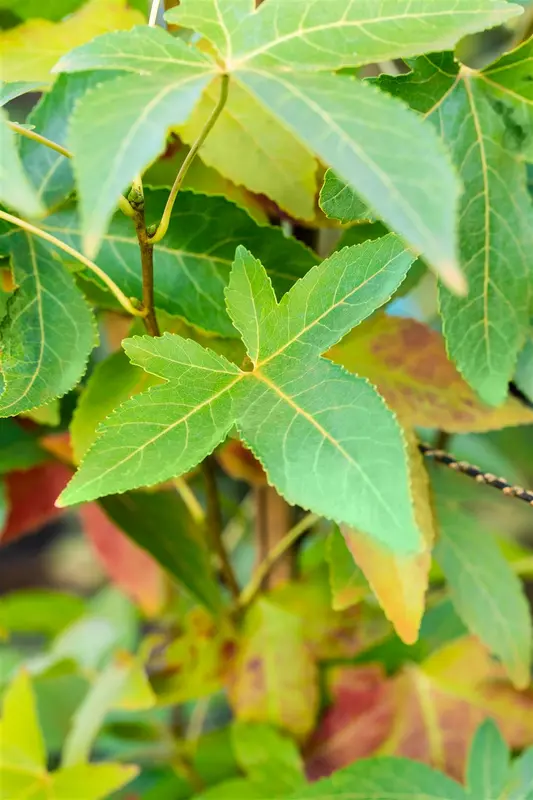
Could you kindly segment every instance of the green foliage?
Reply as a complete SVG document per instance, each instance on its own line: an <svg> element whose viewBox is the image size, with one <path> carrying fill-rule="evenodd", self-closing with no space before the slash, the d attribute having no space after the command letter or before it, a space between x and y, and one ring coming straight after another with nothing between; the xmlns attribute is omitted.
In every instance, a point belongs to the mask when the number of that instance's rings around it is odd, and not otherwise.
<svg viewBox="0 0 533 800"><path fill-rule="evenodd" d="M117 800L318 799L533 800L532 624L526 582L533 574L530 540L533 433L533 105L531 4L489 0L188 0L164 5L133 0L0 0L0 530L0 543L11 547L0 568L0 784L11 800ZM49 546L37 531L60 518ZM16 540L34 532L25 549Z"/></svg>

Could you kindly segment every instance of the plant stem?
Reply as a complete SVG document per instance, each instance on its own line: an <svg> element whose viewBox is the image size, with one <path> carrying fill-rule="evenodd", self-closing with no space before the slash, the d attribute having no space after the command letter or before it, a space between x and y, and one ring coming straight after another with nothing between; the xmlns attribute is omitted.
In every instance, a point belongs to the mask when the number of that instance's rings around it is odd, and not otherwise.
<svg viewBox="0 0 533 800"><path fill-rule="evenodd" d="M237 602L239 598L240 590L233 569L222 540L222 533L223 525L218 490L216 483L215 462L214 458L211 454L205 458L202 464L202 469L204 477L206 490L207 508L206 520L208 532L211 537L213 547L219 559L223 578L232 595Z"/></svg>
<svg viewBox="0 0 533 800"><path fill-rule="evenodd" d="M145 311L141 309L137 309L114 282L100 267L76 250L47 232L40 229L28 222L1 210L0 211L0 218L22 229L51 243L71 256L93 272L103 281L114 295L125 310L133 316L141 317L145 317Z"/></svg>
<svg viewBox="0 0 533 800"><path fill-rule="evenodd" d="M34 141L53 150L67 158L72 160L72 153L62 146L34 131L24 127L12 121L8 121L8 125L12 130L18 134ZM118 203L120 209L126 216L133 217L134 212L131 206L124 196L120 195Z"/></svg>
<svg viewBox="0 0 533 800"><path fill-rule="evenodd" d="M285 534L285 535L278 543L268 554L256 570L250 581L241 594L239 598L238 604L240 608L247 607L253 600L260 591L263 582L274 565L293 544L307 531L317 522L320 517L314 513L309 513L299 522Z"/></svg>
<svg viewBox="0 0 533 800"><path fill-rule="evenodd" d="M293 509L274 487L266 485L255 488L255 527L257 547L257 564L262 563L269 553L284 537L294 524ZM289 581L294 577L294 553L289 550L275 564L264 583L263 589L269 590Z"/></svg>
<svg viewBox="0 0 533 800"><path fill-rule="evenodd" d="M177 196L190 166L203 143L215 124L226 103L229 90L229 75L223 74L221 80L221 87L220 96L217 104L197 139L192 146L179 170L171 190L160 222L155 232L150 238L150 242L154 244L160 241L165 235L169 226L173 207Z"/></svg>
<svg viewBox="0 0 533 800"><path fill-rule="evenodd" d="M199 501L187 482L183 477L178 477L174 479L174 484L176 489L187 508L192 518L197 524L205 524L205 513Z"/></svg>
<svg viewBox="0 0 533 800"><path fill-rule="evenodd" d="M160 0L152 0L151 6L148 23L149 27L155 27L156 25L158 13L159 12Z"/></svg>
<svg viewBox="0 0 533 800"><path fill-rule="evenodd" d="M143 320L145 326L148 333L152 336L159 336L161 335L155 312L154 297L154 263L153 246L149 240L146 228L144 202L135 208L135 227L140 250L142 273L143 306L146 313Z"/></svg>

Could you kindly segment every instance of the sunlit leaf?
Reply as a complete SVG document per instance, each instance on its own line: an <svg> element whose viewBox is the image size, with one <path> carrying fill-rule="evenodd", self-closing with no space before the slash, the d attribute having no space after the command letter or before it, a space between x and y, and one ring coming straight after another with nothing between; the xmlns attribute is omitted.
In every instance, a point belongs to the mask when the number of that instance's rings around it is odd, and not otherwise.
<svg viewBox="0 0 533 800"><path fill-rule="evenodd" d="M83 800L106 800L110 795L132 780L138 773L138 767L114 763L103 763L99 764L79 764L58 770L49 777L54 800L71 800L83 785Z"/></svg>
<svg viewBox="0 0 533 800"><path fill-rule="evenodd" d="M316 666L303 637L301 621L295 616L265 599L260 599L249 612L229 687L229 696L236 718L245 722L268 722L302 739L313 729L318 702L318 691Z"/></svg>
<svg viewBox="0 0 533 800"><path fill-rule="evenodd" d="M533 422L533 411L514 398L507 399L503 405L495 409L483 403L460 375L446 354L444 339L439 333L412 319L376 315L351 333L326 355L349 370L369 378L406 426L436 427L449 432L480 432Z"/></svg>
<svg viewBox="0 0 533 800"><path fill-rule="evenodd" d="M31 19L18 26L0 32L0 48L2 52L2 76L5 81L28 81L51 82L52 77L50 71L58 59L72 48L85 42L106 31L130 27L143 22L142 14L129 7L126 0L89 0L80 9L60 22L54 23L47 19Z"/></svg>
<svg viewBox="0 0 533 800"><path fill-rule="evenodd" d="M13 295L8 306L7 314L2 323L3 350L0 365L4 382L4 391L0 398L0 416L10 416L40 406L59 396L63 395L75 385L85 370L89 355L96 343L96 332L92 313L71 276L52 251L37 240L21 232L13 235L11 240L13 276L18 288Z"/></svg>
<svg viewBox="0 0 533 800"><path fill-rule="evenodd" d="M35 699L29 675L26 671L20 671L11 683L3 698L2 715L0 723L0 739L2 746L0 750L0 763L3 768L18 770L32 774L34 780L39 778L46 769L46 759L45 746L42 735L37 714Z"/></svg>

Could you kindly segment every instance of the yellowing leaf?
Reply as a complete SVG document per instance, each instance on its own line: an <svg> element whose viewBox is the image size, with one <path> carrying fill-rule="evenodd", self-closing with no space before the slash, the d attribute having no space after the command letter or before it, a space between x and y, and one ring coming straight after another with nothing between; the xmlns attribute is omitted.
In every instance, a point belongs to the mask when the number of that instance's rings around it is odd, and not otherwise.
<svg viewBox="0 0 533 800"><path fill-rule="evenodd" d="M376 596L387 617L393 624L400 638L410 645L416 641L425 607L425 596L428 586L431 563L431 548L435 538L434 522L430 504L429 489L429 480L412 431L404 431L407 439L411 480L411 491L417 523L423 534L426 547L424 551L415 555L402 556L394 553L388 548L364 534L344 526L340 526L347 544L356 563L363 572Z"/></svg>
<svg viewBox="0 0 533 800"><path fill-rule="evenodd" d="M308 220L314 217L317 162L308 149L302 144L243 86L235 82L231 84L228 101L212 132L202 147L201 156L203 161L237 184L241 184L254 192L268 196L282 209L295 217ZM180 130L180 135L189 145L195 141L216 104L220 94L219 81L214 81L207 89L191 117Z"/></svg>
<svg viewBox="0 0 533 800"><path fill-rule="evenodd" d="M112 30L129 28L144 21L141 13L129 7L126 0L89 0L80 10L60 22L55 23L42 19L34 19L0 33L0 49L2 53L2 77L4 81L29 81L52 82L51 69L63 54L98 35Z"/></svg>
<svg viewBox="0 0 533 800"><path fill-rule="evenodd" d="M301 619L262 598L249 612L241 645L237 658L229 690L230 701L237 719L248 722L267 722L290 732L298 738L303 738L312 730L318 705L318 675L314 660L304 638Z"/></svg>
<svg viewBox="0 0 533 800"><path fill-rule="evenodd" d="M138 767L113 763L106 763L102 764L80 764L60 770L52 774L51 781L50 797L54 800L95 800L106 800L117 790L132 780L138 773Z"/></svg>
<svg viewBox="0 0 533 800"><path fill-rule="evenodd" d="M437 427L450 433L480 432L533 422L533 411L514 398L509 398L503 405L496 409L483 403L469 386L446 355L444 341L440 334L414 320L386 316L382 314L373 317L351 333L341 342L329 351L328 357L352 371L365 376L376 386L391 408L396 412L405 426Z"/></svg>
<svg viewBox="0 0 533 800"><path fill-rule="evenodd" d="M3 708L0 726L0 763L3 768L10 768L30 773L37 777L46 771L46 757L43 739L38 720L35 699L28 673L21 670L10 685L3 699Z"/></svg>

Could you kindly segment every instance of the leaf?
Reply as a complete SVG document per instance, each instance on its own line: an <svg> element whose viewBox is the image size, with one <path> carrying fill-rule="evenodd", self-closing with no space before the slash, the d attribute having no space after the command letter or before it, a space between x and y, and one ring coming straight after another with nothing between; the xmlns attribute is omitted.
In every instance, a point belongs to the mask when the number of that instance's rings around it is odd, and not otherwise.
<svg viewBox="0 0 533 800"><path fill-rule="evenodd" d="M4 528L8 513L9 509L8 503L7 492L5 482L0 476L0 535Z"/></svg>
<svg viewBox="0 0 533 800"><path fill-rule="evenodd" d="M126 0L89 0L80 9L60 22L55 23L45 19L34 19L0 33L0 47L2 51L2 61L3 77L5 81L51 82L50 72L55 63L64 53L106 31L129 27L143 22L143 15L127 6Z"/></svg>
<svg viewBox="0 0 533 800"><path fill-rule="evenodd" d="M454 503L437 498L440 537L435 548L435 557L444 573L455 609L467 626L503 663L513 683L520 689L529 686L532 642L532 623L527 600L520 581L487 531L472 516L460 512Z"/></svg>
<svg viewBox="0 0 533 800"><path fill-rule="evenodd" d="M232 726L232 741L237 761L240 767L255 784L270 785L270 792L277 796L287 793L305 783L302 760L297 747L293 740L281 734L272 726L261 723L245 723L237 721Z"/></svg>
<svg viewBox="0 0 533 800"><path fill-rule="evenodd" d="M292 0L289 6L282 0L270 0L254 13L253 4L242 0L185 0L179 7L167 13L166 18L169 22L196 29L216 44L220 54L233 68L299 69L337 69L344 66L352 66L451 47L465 34L497 25L519 13L521 9L507 3L484 0L461 0L452 4L446 0L388 0L380 5L355 3L347 7L344 0L329 0L326 6L318 0Z"/></svg>
<svg viewBox="0 0 533 800"><path fill-rule="evenodd" d="M222 197L210 197L185 191L179 193L171 217L170 228L163 241L154 248L155 301L157 308L182 317L200 329L228 336L237 336L225 310L223 291L228 280L237 245L242 244L252 250L264 263L280 295L287 291L297 278L301 277L319 260L311 251L293 239L285 237L280 228L257 225L246 212ZM120 287L128 296L142 297L141 269L138 242L130 219L119 213L113 219L109 230L103 239L97 263ZM77 249L81 247L81 231L76 211L70 207L47 218L43 228ZM146 196L148 224L161 218L169 191L147 191Z"/></svg>
<svg viewBox="0 0 533 800"><path fill-rule="evenodd" d="M270 782L260 783L241 778L235 778L218 784L195 796L195 800L270 800L272 797L272 788Z"/></svg>
<svg viewBox="0 0 533 800"><path fill-rule="evenodd" d="M318 677L314 660L304 641L301 622L298 618L265 599L260 599L248 613L242 638L228 689L230 703L237 719L244 722L266 722L285 730L298 738L304 738L313 728L318 705Z"/></svg>
<svg viewBox="0 0 533 800"><path fill-rule="evenodd" d="M518 144L504 117L496 111L482 74L457 65L449 56L440 61L417 60L412 74L395 79L379 79L380 86L407 100L432 120L448 145L465 186L461 202L459 229L461 264L469 284L468 296L460 299L441 286L440 303L445 337L449 353L466 379L488 405L499 405L504 401L528 322L528 298L531 279L530 247L533 212L527 191L525 165L518 157Z"/></svg>
<svg viewBox="0 0 533 800"><path fill-rule="evenodd" d="M35 126L38 133L61 146L67 147L67 131L69 120L75 105L88 89L98 83L102 83L113 76L105 73L89 74L59 76L49 92L44 94L37 105L28 116L28 122ZM20 154L24 169L35 188L40 201L49 208L65 200L74 189L74 178L70 160L56 151L28 138L20 137Z"/></svg>
<svg viewBox="0 0 533 800"><path fill-rule="evenodd" d="M338 219L341 223L347 223L365 220L373 220L373 215L368 207L347 183L343 181L331 170L327 170L322 188L321 187L319 202L322 209L328 218Z"/></svg>
<svg viewBox="0 0 533 800"><path fill-rule="evenodd" d="M490 92L510 106L516 113L516 122L522 126L528 153L533 153L532 144L533 112L533 83L531 79L531 63L533 56L533 35L515 49L506 54L479 73L479 77L486 83Z"/></svg>
<svg viewBox="0 0 533 800"><path fill-rule="evenodd" d="M37 714L35 699L29 675L23 670L16 675L3 698L3 708L0 729L2 746L1 751L1 761L2 767L7 769L28 772L33 775L33 780L38 779L46 770L46 756L44 743Z"/></svg>
<svg viewBox="0 0 533 800"><path fill-rule="evenodd" d="M339 530L335 528L328 538L327 558L329 566L329 573L332 596L332 608L337 611L341 611L359 603L369 593L369 588L363 573L354 562Z"/></svg>
<svg viewBox="0 0 533 800"><path fill-rule="evenodd" d="M533 402L533 332L531 332L526 340L524 347L520 353L518 359L516 372L514 378L515 383L524 394L528 398Z"/></svg>
<svg viewBox="0 0 533 800"><path fill-rule="evenodd" d="M333 770L374 754L390 732L395 712L393 685L387 679L382 665L370 664L346 668L333 668L328 675L328 694L332 702L325 712L306 749L306 773L312 781L331 774Z"/></svg>
<svg viewBox="0 0 533 800"><path fill-rule="evenodd" d="M108 711L116 707L132 679L133 672L141 681L141 689L131 707L141 709L151 708L155 703L155 697L144 674L135 659L129 653L120 653L98 676L75 714L72 726L64 746L62 758L62 767L70 767L88 761L96 738Z"/></svg>
<svg viewBox="0 0 533 800"><path fill-rule="evenodd" d="M7 494L10 508L6 524L2 531L0 538L0 544L6 544L36 530L55 519L61 512L55 505L56 499L67 483L72 473L70 469L57 461L40 465L23 472L15 471L6 477Z"/></svg>
<svg viewBox="0 0 533 800"><path fill-rule="evenodd" d="M47 0L46 6L39 0L1 0L1 7L13 10L17 16L23 19L29 19L33 17L57 21L77 10L83 4L84 0Z"/></svg>
<svg viewBox="0 0 533 800"><path fill-rule="evenodd" d="M530 747L521 754L513 763L511 770L511 776L507 786L508 796L509 800L531 800L533 797L533 748Z"/></svg>
<svg viewBox="0 0 533 800"><path fill-rule="evenodd" d="M163 574L159 565L150 555L148 549L142 549L109 520L97 504L92 503L82 506L80 513L85 535L89 540L98 559L111 581L136 603L147 617L155 617L162 609L165 599L165 591ZM139 519L141 528L145 519ZM163 534L168 535L166 529Z"/></svg>
<svg viewBox="0 0 533 800"><path fill-rule="evenodd" d="M163 151L168 128L186 121L213 75L214 65L199 52L160 28L142 27L128 33L108 34L69 54L57 66L57 71L74 71L91 68L135 70L142 64L142 74L126 74L90 89L79 101L71 118L69 140L73 152L77 186L79 190L84 249L90 257L96 255L121 193L135 177ZM114 59L109 57L116 47L120 48ZM95 117L99 119L98 129L91 124Z"/></svg>
<svg viewBox="0 0 533 800"><path fill-rule="evenodd" d="M15 135L7 126L7 114L0 108L0 202L29 217L39 217L44 215L45 211L24 170L16 144Z"/></svg>
<svg viewBox="0 0 533 800"><path fill-rule="evenodd" d="M45 589L26 589L4 594L0 600L0 617L2 626L8 633L38 633L48 637L57 635L61 630L80 618L84 612L84 601L76 595Z"/></svg>
<svg viewBox="0 0 533 800"><path fill-rule="evenodd" d="M214 579L207 547L197 527L190 518L177 492L161 491L154 494L131 492L119 497L113 496L105 499L100 503L108 517L138 545L153 556L163 568L167 570L211 611L218 612L221 607L220 591Z"/></svg>
<svg viewBox="0 0 533 800"><path fill-rule="evenodd" d="M28 92L38 91L42 88L42 84L38 82L29 82L21 81L8 83L0 79L0 106L4 106L12 100Z"/></svg>
<svg viewBox="0 0 533 800"><path fill-rule="evenodd" d="M78 792L83 785L83 800L106 800L110 795L132 780L137 775L139 770L137 766L126 765L115 763L101 763L99 764L78 764L72 767L61 769L51 774L51 788L54 800L72 800L74 792Z"/></svg>
<svg viewBox="0 0 533 800"><path fill-rule="evenodd" d="M476 732L469 755L467 770L467 783L470 795L474 798L489 800L500 800L503 791L507 781L510 764L509 752L507 746L494 722L487 720Z"/></svg>
<svg viewBox="0 0 533 800"><path fill-rule="evenodd" d="M95 345L96 334L93 316L72 277L55 257L53 251L34 238L21 232L14 235L12 241L12 264L14 279L18 287L9 302L7 314L2 323L2 356L0 364L4 380L4 392L0 398L0 416L10 416L38 407L67 392L76 384L84 372L89 355Z"/></svg>
<svg viewBox="0 0 533 800"><path fill-rule="evenodd" d="M39 445L34 435L25 429L14 420L0 419L0 474L18 470L28 469L41 463L47 459L46 454Z"/></svg>
<svg viewBox="0 0 533 800"><path fill-rule="evenodd" d="M533 423L533 414L531 410L514 398L507 399L503 405L496 409L484 404L462 378L446 354L444 340L439 333L414 320L378 314L360 326L328 352L327 356L350 371L366 377L374 384L405 426L435 427L451 433L480 432L499 429L508 426Z"/></svg>
<svg viewBox="0 0 533 800"><path fill-rule="evenodd" d="M409 760L389 757L364 760L358 762L340 771L328 778L304 788L290 796L287 800L306 800L311 797L320 800L349 800L374 797L389 800L404 800L407 790L410 800L466 800L466 796L461 786L446 776L422 764Z"/></svg>
<svg viewBox="0 0 533 800"><path fill-rule="evenodd" d="M277 305L264 267L243 248L239 247L227 294L228 306L251 354L261 356L251 372L243 372L227 360L189 340L167 334L159 339L133 338L124 345L131 361L170 382L128 400L103 424L100 435L59 503L67 504L162 481L187 471L213 449L236 423L244 441L261 461L271 482L290 501L340 521L348 521L399 551L417 550L421 543L406 490L408 481L403 440L396 421L367 382L355 378L317 356L389 297L405 274L412 258L393 235L377 241L339 252L306 274ZM380 429L380 440L368 438L363 431ZM264 317L256 302L267 303L272 312ZM156 420L153 416L154 404L160 408ZM285 448L292 454L286 463ZM383 469L384 460L391 472Z"/></svg>
<svg viewBox="0 0 533 800"><path fill-rule="evenodd" d="M463 279L456 262L455 245L455 215L459 185L438 136L400 104L392 101L373 87L346 76L320 74L308 75L245 71L239 79L327 164L355 189L374 212L424 256L428 262L449 286L457 291L464 291Z"/></svg>
<svg viewBox="0 0 533 800"><path fill-rule="evenodd" d="M282 209L293 216L301 219L312 220L315 214L314 201L316 182L317 162L313 155L242 85L234 81L230 87L228 100L213 130L202 146L201 159L237 184L242 184L252 191L269 197ZM220 95L219 80L209 85L189 120L179 130L181 138L190 145L198 138Z"/></svg>

